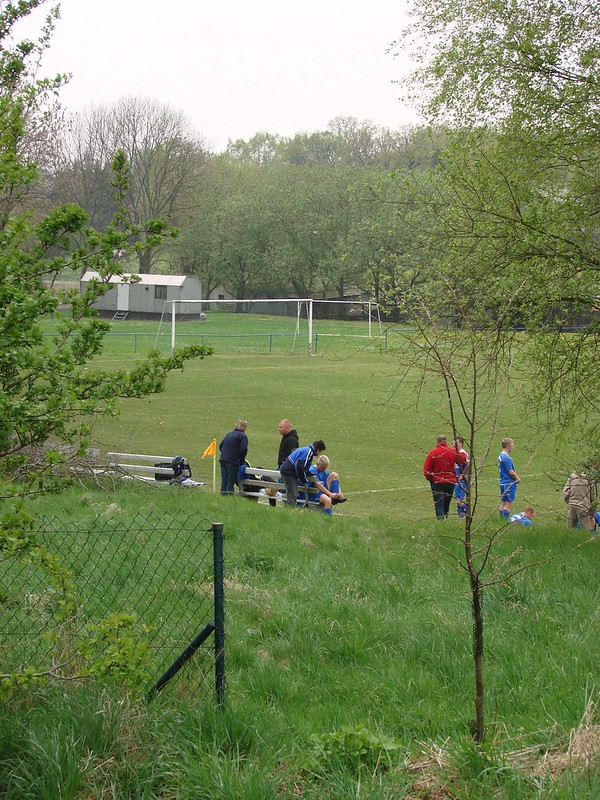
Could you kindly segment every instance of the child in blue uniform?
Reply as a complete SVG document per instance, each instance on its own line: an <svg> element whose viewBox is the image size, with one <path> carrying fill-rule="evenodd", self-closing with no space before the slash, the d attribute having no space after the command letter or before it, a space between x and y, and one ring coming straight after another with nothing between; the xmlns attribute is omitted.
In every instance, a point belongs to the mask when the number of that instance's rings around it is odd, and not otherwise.
<svg viewBox="0 0 600 800"><path fill-rule="evenodd" d="M464 449L464 441L462 437L457 436L454 442L454 446L458 449L459 454L464 454L466 461L456 464L455 469L457 477L457 482L454 489L454 497L456 501L457 509L457 514L459 518L465 518L467 511L467 489L468 491L467 477L469 466L469 456Z"/></svg>
<svg viewBox="0 0 600 800"><path fill-rule="evenodd" d="M524 526L532 526L532 522L531 518L534 514L534 509L531 507L526 507L523 511L514 515L510 516L510 523L516 523L520 524Z"/></svg>
<svg viewBox="0 0 600 800"><path fill-rule="evenodd" d="M312 484L319 490L318 497L319 504L323 507L323 512L330 515L333 513L332 506L339 503L346 502L346 497L341 493L339 475L335 472L331 472L327 469L329 465L329 461L328 457L324 455L320 455L317 460L316 464L310 467L308 471L309 475L313 477Z"/></svg>
<svg viewBox="0 0 600 800"><path fill-rule="evenodd" d="M502 441L502 450L498 458L500 490L500 515L502 518L509 519L512 505L516 497L516 485L520 483L520 479L514 468L514 464L510 454L514 446L514 441L508 437Z"/></svg>

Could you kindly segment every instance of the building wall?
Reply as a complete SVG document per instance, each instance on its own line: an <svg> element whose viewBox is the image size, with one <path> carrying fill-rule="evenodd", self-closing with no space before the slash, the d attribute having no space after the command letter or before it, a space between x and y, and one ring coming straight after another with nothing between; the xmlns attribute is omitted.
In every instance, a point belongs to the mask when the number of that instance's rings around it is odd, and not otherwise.
<svg viewBox="0 0 600 800"><path fill-rule="evenodd" d="M179 285L160 282L155 283L137 283L129 284L129 293L127 309L131 314L154 315L159 315L163 312L165 301L184 300L201 301L201 286L199 280L194 276L186 276ZM119 284L114 284L93 306L100 311L114 314L121 305L123 311L126 307L119 303ZM85 288L85 282L81 281L81 289Z"/></svg>

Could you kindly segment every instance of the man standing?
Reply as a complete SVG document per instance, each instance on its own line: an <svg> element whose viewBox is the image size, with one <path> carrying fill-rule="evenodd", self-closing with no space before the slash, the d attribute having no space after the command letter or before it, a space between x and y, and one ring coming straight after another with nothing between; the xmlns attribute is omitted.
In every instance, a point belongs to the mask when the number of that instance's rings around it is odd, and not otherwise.
<svg viewBox="0 0 600 800"><path fill-rule="evenodd" d="M459 454L456 449L448 445L446 436L441 435L436 438L437 446L428 453L423 466L423 474L430 483L432 490L436 519L440 520L447 519L451 501L457 481L456 464L464 464L466 460L466 453Z"/></svg>
<svg viewBox="0 0 600 800"><path fill-rule="evenodd" d="M306 483L309 479L308 472L314 457L322 454L326 448L325 443L321 440L315 440L312 445L307 446L296 449L288 456L280 467L280 471L286 487L286 497L285 504L295 508L298 495L298 482L301 481Z"/></svg>
<svg viewBox="0 0 600 800"><path fill-rule="evenodd" d="M509 519L512 505L516 497L516 487L520 480L518 475L514 469L514 464L510 454L514 446L514 440L508 437L502 440L502 450L498 458L500 490L500 515L502 518Z"/></svg>
<svg viewBox="0 0 600 800"><path fill-rule="evenodd" d="M279 447L277 466L279 469L288 456L296 449L299 447L299 440L297 431L293 428L289 419L282 419L278 424L278 430L282 437Z"/></svg>
<svg viewBox="0 0 600 800"><path fill-rule="evenodd" d="M595 481L583 472L571 474L563 489L563 498L568 505L567 526L571 529L577 527L577 522L582 530L593 530L593 519L594 505L596 498L596 488Z"/></svg>
<svg viewBox="0 0 600 800"><path fill-rule="evenodd" d="M283 463L292 452L299 447L299 441L297 431L293 428L289 419L282 419L278 424L278 430L282 437L279 447L277 464L277 468L280 469ZM276 506L277 502L276 497L269 497L269 506Z"/></svg>
<svg viewBox="0 0 600 800"><path fill-rule="evenodd" d="M225 436L219 445L220 455L219 461L221 470L221 494L228 495L233 494L235 481L236 482L240 465L245 461L248 449L248 439L245 432L248 426L248 421L240 419L236 421L235 428Z"/></svg>

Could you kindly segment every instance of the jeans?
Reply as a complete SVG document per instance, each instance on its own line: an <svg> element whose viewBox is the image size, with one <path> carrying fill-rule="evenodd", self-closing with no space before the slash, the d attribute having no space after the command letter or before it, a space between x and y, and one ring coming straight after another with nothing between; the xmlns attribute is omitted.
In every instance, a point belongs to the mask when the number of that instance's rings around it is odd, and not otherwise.
<svg viewBox="0 0 600 800"><path fill-rule="evenodd" d="M451 500L453 496L455 484L451 483L434 483L432 480L431 485L436 517L438 519L444 519L448 517Z"/></svg>
<svg viewBox="0 0 600 800"><path fill-rule="evenodd" d="M229 463L220 461L221 475L221 488L220 490L221 494L225 494L229 495L234 493L234 485L237 479L239 469L239 465Z"/></svg>

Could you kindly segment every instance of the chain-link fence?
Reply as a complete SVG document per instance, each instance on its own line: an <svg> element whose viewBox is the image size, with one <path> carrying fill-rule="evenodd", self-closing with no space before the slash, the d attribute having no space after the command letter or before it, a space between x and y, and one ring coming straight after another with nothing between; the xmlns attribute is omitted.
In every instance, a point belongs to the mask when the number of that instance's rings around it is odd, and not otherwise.
<svg viewBox="0 0 600 800"><path fill-rule="evenodd" d="M113 657L127 658L127 647L133 660L140 644L145 653L143 677L152 687L184 652L182 663L198 650L185 671L185 683L202 684L207 688L216 680L217 699L222 701L224 685L223 610L223 526L193 515L161 515L140 513L132 518L117 510L112 516L97 516L84 526L57 518L40 518L32 535L32 547L0 560L0 673L28 670L35 672L47 671L64 676L76 673L85 647L94 640L98 659L109 650ZM127 641L119 652L118 628L127 627ZM213 637L200 648L199 644L214 633Z"/></svg>

